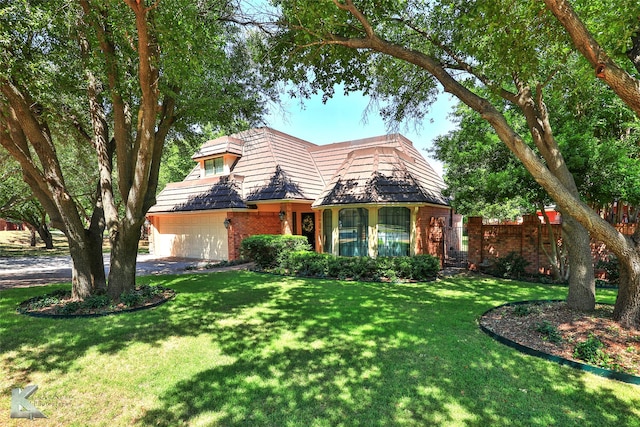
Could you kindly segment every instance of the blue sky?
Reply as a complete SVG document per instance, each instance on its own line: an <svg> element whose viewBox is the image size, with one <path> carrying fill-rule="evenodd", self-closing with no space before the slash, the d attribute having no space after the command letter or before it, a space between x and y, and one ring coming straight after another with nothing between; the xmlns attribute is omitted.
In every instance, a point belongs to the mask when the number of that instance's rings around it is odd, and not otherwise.
<svg viewBox="0 0 640 427"><path fill-rule="evenodd" d="M388 133L384 123L377 110L369 112L365 123L363 115L369 103L369 98L359 93L352 93L346 96L337 88L334 97L323 104L321 95L317 95L308 100L301 106L300 99L291 99L283 95L282 108L275 107L266 120L268 126L280 131L319 145L377 136ZM447 133L456 127L447 117L455 103L448 94L443 94L432 107L430 113L417 130L412 126L400 125L399 132L412 141L438 173L442 175L442 164L431 158L427 151L436 137Z"/></svg>

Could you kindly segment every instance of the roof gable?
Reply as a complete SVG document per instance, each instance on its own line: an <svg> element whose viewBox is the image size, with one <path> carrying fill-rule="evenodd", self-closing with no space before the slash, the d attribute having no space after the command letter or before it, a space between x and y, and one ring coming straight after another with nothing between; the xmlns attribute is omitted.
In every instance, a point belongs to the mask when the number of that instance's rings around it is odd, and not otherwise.
<svg viewBox="0 0 640 427"><path fill-rule="evenodd" d="M246 198L247 201L281 200L300 199L304 200L308 199L304 194L301 188L297 183L293 182L289 176L285 173L279 165L277 165L274 173L269 180L262 185L254 187L249 193Z"/></svg>
<svg viewBox="0 0 640 427"><path fill-rule="evenodd" d="M351 151L327 186L321 197L314 202L313 207L341 204L374 203L421 203L436 202L425 195L421 187L415 178L407 169L406 164L412 162L410 158L394 148L384 147L374 147Z"/></svg>

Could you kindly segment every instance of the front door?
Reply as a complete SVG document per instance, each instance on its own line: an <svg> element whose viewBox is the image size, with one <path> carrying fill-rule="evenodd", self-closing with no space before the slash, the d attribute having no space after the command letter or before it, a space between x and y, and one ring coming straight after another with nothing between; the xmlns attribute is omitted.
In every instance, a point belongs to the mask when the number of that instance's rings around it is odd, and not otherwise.
<svg viewBox="0 0 640 427"><path fill-rule="evenodd" d="M316 250L315 241L315 213L301 213L301 223L302 235L307 237L309 243L314 251Z"/></svg>

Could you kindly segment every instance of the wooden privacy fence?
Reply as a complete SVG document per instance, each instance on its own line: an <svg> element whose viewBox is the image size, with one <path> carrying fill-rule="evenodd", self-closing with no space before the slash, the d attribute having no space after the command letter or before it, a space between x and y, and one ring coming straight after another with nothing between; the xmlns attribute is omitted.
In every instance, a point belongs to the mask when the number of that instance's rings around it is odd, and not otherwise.
<svg viewBox="0 0 640 427"><path fill-rule="evenodd" d="M527 272L534 274L539 273L548 273L551 267L545 254L545 250L551 254L551 242L547 226L541 223L537 215L528 215L523 217L523 222L519 224L489 225L483 224L482 217L470 217L467 224L468 236L468 263L470 269L476 269L493 264L494 259L504 257L513 251L528 261ZM591 246L594 265L598 260L608 258L609 252L604 244L592 239ZM625 235L631 235L635 230L637 224L620 224L615 227ZM561 224L551 224L555 238L561 241L562 237Z"/></svg>

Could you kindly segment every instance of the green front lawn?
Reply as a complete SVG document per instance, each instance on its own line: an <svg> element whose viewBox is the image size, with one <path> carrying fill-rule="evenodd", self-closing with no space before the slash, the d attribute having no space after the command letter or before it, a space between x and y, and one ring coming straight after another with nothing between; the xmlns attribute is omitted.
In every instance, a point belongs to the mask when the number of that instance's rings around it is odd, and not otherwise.
<svg viewBox="0 0 640 427"><path fill-rule="evenodd" d="M385 426L392 425L527 426L640 426L640 387L612 381L520 353L496 342L478 330L477 319L488 308L513 300L562 298L564 288L489 279L457 278L413 284L361 283L279 277L246 272L219 273L140 278L141 282L161 283L177 290L177 297L165 305L142 312L91 319L60 320L29 318L15 313L18 302L57 287L6 290L0 292L0 425L23 426L27 421L9 419L11 389L37 383L39 391L29 400L49 417L32 425L63 426L127 426L131 425L190 426L268 425L273 426ZM599 300L613 302L613 291L600 291Z"/></svg>

